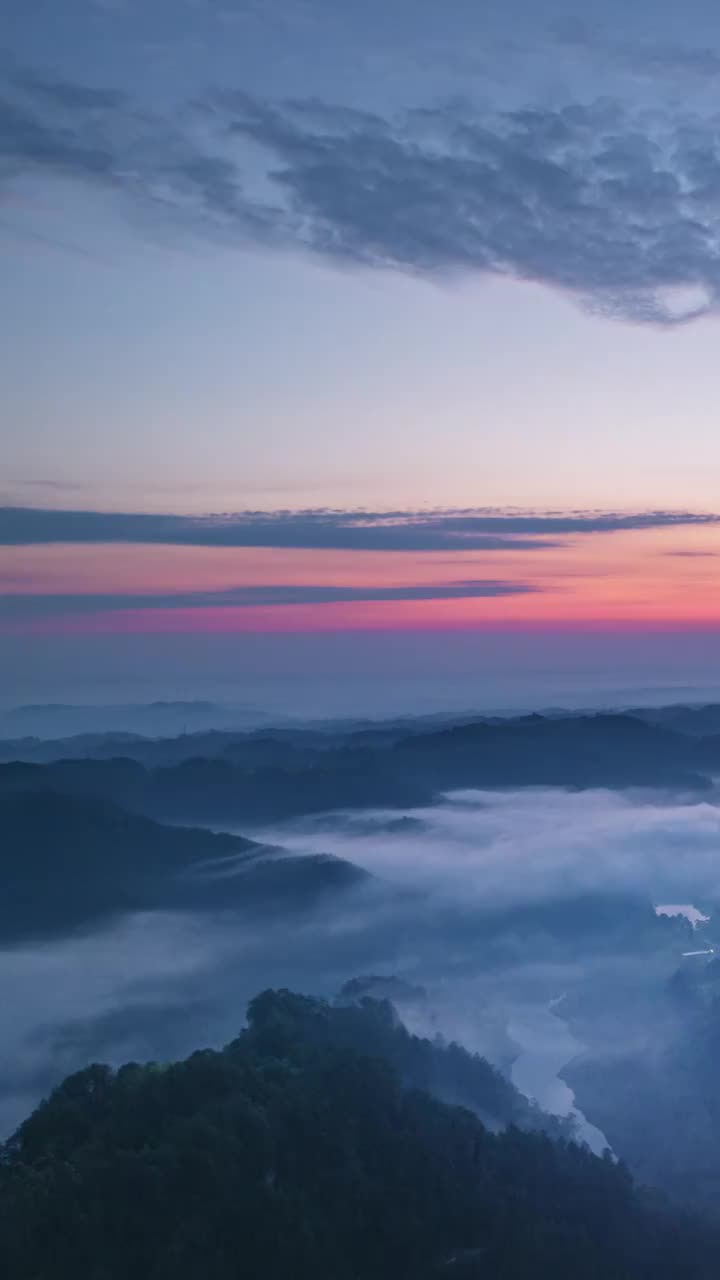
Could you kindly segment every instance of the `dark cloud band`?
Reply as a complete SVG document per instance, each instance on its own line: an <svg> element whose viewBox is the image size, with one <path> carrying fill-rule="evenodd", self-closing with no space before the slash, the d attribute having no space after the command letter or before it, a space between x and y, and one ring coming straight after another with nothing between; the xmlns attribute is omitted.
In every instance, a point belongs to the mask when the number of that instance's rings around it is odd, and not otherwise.
<svg viewBox="0 0 720 1280"><path fill-rule="evenodd" d="M395 119L313 100L269 104L241 92L215 92L175 113L174 121L148 112L114 91L69 84L12 69L0 102L0 172L8 181L25 172L43 172L102 184L199 233L231 241L296 247L357 264L427 274L481 272L539 282L572 294L599 313L646 323L673 325L717 309L720 292L720 250L717 234L720 153L713 119L655 113L651 122L610 101L481 113L468 104L413 110ZM251 145L253 158L246 172L244 143ZM258 156L264 157L263 181L258 185Z"/></svg>
<svg viewBox="0 0 720 1280"><path fill-rule="evenodd" d="M432 585L348 587L319 585L275 585L241 586L215 591L146 594L136 593L44 593L0 595L0 621L30 621L35 619L112 611L157 610L183 610L217 608L239 608L391 601L431 601L504 597L532 593L539 589L528 584L489 580L470 580Z"/></svg>
<svg viewBox="0 0 720 1280"><path fill-rule="evenodd" d="M481 510L372 512L320 510L238 513L202 516L74 511L23 507L0 507L0 545L11 546L53 544L127 544L416 552L503 551L532 551L559 545L558 539L575 535L718 523L720 517L713 514L680 512L539 514Z"/></svg>

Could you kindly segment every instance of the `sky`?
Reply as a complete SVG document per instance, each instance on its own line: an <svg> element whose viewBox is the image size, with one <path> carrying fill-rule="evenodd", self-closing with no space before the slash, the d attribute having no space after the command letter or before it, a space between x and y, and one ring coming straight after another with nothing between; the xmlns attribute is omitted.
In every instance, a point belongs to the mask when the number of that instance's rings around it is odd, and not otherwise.
<svg viewBox="0 0 720 1280"><path fill-rule="evenodd" d="M0 660L7 677L0 697L62 697L133 685L195 692L218 676L227 684L267 677L398 674L405 653L414 672L489 671L506 641L524 672L566 668L569 635L591 671L638 670L637 635L644 638L652 682L713 681L720 633L720 454L716 426L720 284L720 14L711 0L608 2L596 15L574 0L142 0L7 0L0 65L0 342L3 355L0 474Z"/></svg>

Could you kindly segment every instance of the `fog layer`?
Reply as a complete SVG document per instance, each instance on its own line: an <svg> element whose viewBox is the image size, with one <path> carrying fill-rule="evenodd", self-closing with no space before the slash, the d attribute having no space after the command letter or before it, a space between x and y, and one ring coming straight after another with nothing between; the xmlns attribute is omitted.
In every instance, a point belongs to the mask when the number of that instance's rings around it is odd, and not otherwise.
<svg viewBox="0 0 720 1280"><path fill-rule="evenodd" d="M622 1013L622 1049L663 1033L647 1011L696 940L689 921L656 917L654 903L689 902L709 911L720 895L720 810L711 802L685 803L661 795L528 789L519 792L457 792L436 806L409 813L333 813L249 833L298 853L325 851L342 856L372 872L376 882L290 918L263 922L229 912L157 912L125 916L98 930L44 943L7 948L0 956L0 992L6 1012L0 1070L0 1127L7 1133L65 1073L92 1060L160 1059L230 1039L242 1023L246 1000L267 986L286 986L333 996L347 979L361 973L394 974L423 984L428 998L421 1010L407 1011L414 1030L454 1038L505 1068L526 1092L540 1089L542 1075L520 1060L537 1019L558 1038L539 1047L561 1068L565 1057L595 1046L574 1039L548 1004L567 994L592 1003L600 994ZM539 1101L561 1112L571 1105L551 1072Z"/></svg>
<svg viewBox="0 0 720 1280"><path fill-rule="evenodd" d="M714 801L686 802L656 793L526 788L496 792L470 791L451 793L441 805L406 812L404 824L395 813L339 814L261 829L262 839L280 843L301 853L324 847L404 887L421 888L467 905L471 901L483 912L586 894L631 894L657 902L716 901L720 896L720 809Z"/></svg>

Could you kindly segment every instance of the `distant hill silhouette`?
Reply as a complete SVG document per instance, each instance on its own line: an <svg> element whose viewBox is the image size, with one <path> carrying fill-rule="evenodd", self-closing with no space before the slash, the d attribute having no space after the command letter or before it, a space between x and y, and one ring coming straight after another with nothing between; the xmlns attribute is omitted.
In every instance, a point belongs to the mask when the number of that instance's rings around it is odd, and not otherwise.
<svg viewBox="0 0 720 1280"><path fill-rule="evenodd" d="M30 787L101 797L156 818L201 823L252 824L338 809L417 807L433 802L442 792L456 788L540 786L607 787L663 786L696 791L707 789L720 762L720 737L679 733L634 715L530 716L503 721L474 720L436 729L408 732L406 726L390 726L383 730L323 734L319 732L283 731L237 735L220 733L154 741L142 739L95 741L91 757L68 759L68 744L56 747L60 758L51 763L22 759L0 765L0 788ZM89 747L85 739L76 748Z"/></svg>

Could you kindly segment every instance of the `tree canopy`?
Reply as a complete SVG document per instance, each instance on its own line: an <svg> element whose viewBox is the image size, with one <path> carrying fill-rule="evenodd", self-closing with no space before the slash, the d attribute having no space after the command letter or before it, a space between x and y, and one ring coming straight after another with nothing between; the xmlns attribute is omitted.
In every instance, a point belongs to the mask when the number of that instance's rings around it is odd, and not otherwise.
<svg viewBox="0 0 720 1280"><path fill-rule="evenodd" d="M283 991L262 993L250 1004L247 1029L222 1051L200 1050L181 1063L90 1067L63 1082L2 1148L0 1163L0 1273L9 1280L284 1280L425 1280L446 1274L515 1280L711 1280L720 1241L709 1230L644 1201L623 1166L596 1157L574 1142L513 1126L492 1134L469 1108L449 1104L404 1083L400 1046L412 1058L412 1038L397 1030L390 1007L372 1000L346 1009ZM439 1063L453 1050L429 1046Z"/></svg>

